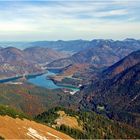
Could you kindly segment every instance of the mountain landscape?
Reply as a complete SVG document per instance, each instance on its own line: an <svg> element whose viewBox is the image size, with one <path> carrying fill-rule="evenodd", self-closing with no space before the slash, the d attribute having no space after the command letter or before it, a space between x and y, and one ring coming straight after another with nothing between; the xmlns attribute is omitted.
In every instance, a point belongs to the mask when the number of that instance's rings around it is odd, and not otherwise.
<svg viewBox="0 0 140 140"><path fill-rule="evenodd" d="M139 138L139 127L140 123L139 119L140 113L139 106L140 95L139 97L140 88L139 84L140 74L140 55L139 46L131 47L132 48L139 51L133 51L128 47L122 47L121 51L125 52L124 54L116 51L117 54L113 53L114 49L109 49L104 43L100 46L95 46L86 49L71 56L67 53L50 49L43 47L33 47L22 50L13 47L3 48L0 49L1 59L1 77L9 77L17 75L30 74L42 75L47 69L50 71L57 73L48 77L60 88L49 89L32 84L25 78L20 78L8 81L0 84L0 101L2 105L11 107L20 112L23 112L39 123L42 123L69 135L73 138L126 138ZM32 122L27 126L40 135L38 128L43 129L41 136L48 137L43 131L51 128L42 128L43 126L38 126ZM19 120L5 117L1 117L1 119L6 121L8 119L9 121L5 127L6 131L8 128L8 123L14 123L14 120L20 124L25 123ZM1 130L0 132L0 136L6 138L18 137L16 134L11 137ZM57 67L55 64L54 67L48 67L56 63L60 65L62 60L66 60L66 67L64 62L62 67ZM101 62L94 61L95 55L103 57ZM91 119L99 123L93 126L88 124ZM69 86L79 88L77 92L69 88ZM68 63L67 60L74 60L73 63ZM110 127L111 131L104 129ZM87 122L83 121L89 117ZM123 131L118 132L119 128ZM91 114L93 118L89 118ZM51 132L50 136L54 135ZM19 134L23 137L24 134ZM135 41L133 39L129 42ZM95 128L99 130L94 131ZM74 124L69 126L70 123ZM34 79L34 76L30 77ZM9 116L9 113L5 114ZM31 131L26 133L32 133ZM30 131L29 129L25 131ZM55 132L55 137L57 132Z"/></svg>
<svg viewBox="0 0 140 140"><path fill-rule="evenodd" d="M58 0L11 0L0 1L0 140L10 139L17 140L27 139L34 140L66 140L119 139L140 139L140 31L140 0L122 0L70 0L66 1Z"/></svg>
<svg viewBox="0 0 140 140"><path fill-rule="evenodd" d="M65 67L71 64L80 63L89 63L96 67L102 67L109 66L113 64L118 61L125 56L126 56L130 53L136 50L140 49L140 41L138 40L130 39L126 39L122 41L104 40L100 40L100 39L98 40L94 40L90 41L87 48L80 51L74 54L70 57L69 58L61 59L57 61L57 60L49 64L48 63L48 67ZM109 57L110 59L107 58Z"/></svg>

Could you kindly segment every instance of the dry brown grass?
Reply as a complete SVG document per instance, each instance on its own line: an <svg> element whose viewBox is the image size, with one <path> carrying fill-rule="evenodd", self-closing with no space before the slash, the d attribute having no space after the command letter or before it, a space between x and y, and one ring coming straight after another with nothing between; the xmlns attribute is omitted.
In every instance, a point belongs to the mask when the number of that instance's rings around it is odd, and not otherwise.
<svg viewBox="0 0 140 140"><path fill-rule="evenodd" d="M0 116L0 136L4 137L6 139L39 139L37 140L46 139L72 139L72 138L65 134L55 130L47 126L37 123L33 121L27 120L22 120L17 118L15 119L8 116ZM30 137L30 128L34 133L34 129L39 135L40 138L35 137L31 135Z"/></svg>
<svg viewBox="0 0 140 140"><path fill-rule="evenodd" d="M78 122L76 117L69 116L63 111L58 111L58 114L61 116L57 119L56 119L55 123L56 121L56 126L61 126L63 124L72 128L78 129L82 131L83 130L82 127Z"/></svg>

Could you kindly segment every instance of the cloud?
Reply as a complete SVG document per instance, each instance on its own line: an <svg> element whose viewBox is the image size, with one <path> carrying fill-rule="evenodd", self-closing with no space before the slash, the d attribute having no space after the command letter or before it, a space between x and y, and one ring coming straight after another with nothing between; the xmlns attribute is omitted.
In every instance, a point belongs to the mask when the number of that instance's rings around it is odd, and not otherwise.
<svg viewBox="0 0 140 140"><path fill-rule="evenodd" d="M94 37L98 36L98 38L104 38L108 37L113 38L127 37L133 35L132 37L139 37L140 33L138 32L140 29L140 17L138 13L140 12L140 7L139 2L135 1L136 2L121 1L115 0L105 1L101 0L87 1L72 1L32 1L0 2L0 35L1 39L10 40L24 40L40 40L49 39L53 40L60 39L73 39L80 38L91 39ZM122 33L120 32L124 30L122 29L126 30Z"/></svg>
<svg viewBox="0 0 140 140"><path fill-rule="evenodd" d="M115 16L123 16L128 14L128 11L123 9L118 9L120 10L112 10L103 12L99 12L97 15L97 17L102 17Z"/></svg>

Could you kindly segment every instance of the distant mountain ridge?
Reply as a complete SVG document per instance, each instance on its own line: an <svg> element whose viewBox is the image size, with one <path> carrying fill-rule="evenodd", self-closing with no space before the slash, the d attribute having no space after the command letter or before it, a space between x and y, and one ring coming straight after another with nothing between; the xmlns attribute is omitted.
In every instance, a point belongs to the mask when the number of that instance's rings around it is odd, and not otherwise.
<svg viewBox="0 0 140 140"><path fill-rule="evenodd" d="M18 48L23 49L31 47L42 47L55 49L60 51L64 51L77 52L87 48L91 45L91 43L95 45L93 46L99 45L97 44L102 44L104 42L110 42L115 44L116 42L119 45L121 45L121 42L124 42L128 44L128 43L130 44L134 43L133 44L137 45L137 42L140 42L140 40L139 39L127 38L125 39L120 41L120 40L105 39L101 39L85 40L81 39L73 40L63 41L65 40L49 41L36 41L28 42L24 41L26 42L21 41L23 42L17 41L18 42L14 41L0 42L0 46L2 47L6 47L13 46Z"/></svg>
<svg viewBox="0 0 140 140"><path fill-rule="evenodd" d="M98 40L93 40L89 42L88 47L85 48L85 49L78 52L72 55L71 57L58 60L55 61L49 64L48 63L48 67L65 67L71 64L80 63L87 63L91 64L96 67L104 67L109 66L115 63L132 52L140 49L140 40L128 39L122 41L104 40L100 39Z"/></svg>
<svg viewBox="0 0 140 140"><path fill-rule="evenodd" d="M40 66L37 66L41 64L48 66L47 67L63 68L74 64L89 64L97 68L102 68L107 67L115 63L130 53L139 49L140 49L140 40L130 39L126 39L122 41L105 40L101 39L96 39L91 41L81 40L64 41L60 40L56 41L52 41L28 42L27 46L31 46L32 47L22 50L13 47L1 48L0 49L0 61L1 65L0 69L3 75L6 71L6 73L21 73L36 72L40 71ZM68 54L61 52L63 51L67 51L78 52L71 56L67 55ZM17 44L20 45L19 41ZM59 52L57 51L55 50L59 50Z"/></svg>
<svg viewBox="0 0 140 140"><path fill-rule="evenodd" d="M31 41L30 46L37 46L37 47L39 46L43 47L52 48L60 51L64 51L73 52L71 53L77 52L86 48L89 46L90 41L84 40L71 40L67 41L59 40L57 41L40 41L32 42Z"/></svg>

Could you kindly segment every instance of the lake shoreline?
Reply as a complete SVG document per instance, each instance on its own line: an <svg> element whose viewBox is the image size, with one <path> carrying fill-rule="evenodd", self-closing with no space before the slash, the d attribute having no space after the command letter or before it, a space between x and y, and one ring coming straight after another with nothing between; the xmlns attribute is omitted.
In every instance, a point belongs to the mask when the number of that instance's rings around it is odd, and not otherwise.
<svg viewBox="0 0 140 140"><path fill-rule="evenodd" d="M26 75L22 74L24 75L20 75L9 77L7 77L0 79L0 83L6 83L12 81L18 80L19 79L24 78L29 79L27 78L35 77L46 73L48 72L44 72L40 73L34 73Z"/></svg>
<svg viewBox="0 0 140 140"><path fill-rule="evenodd" d="M59 82L59 83L55 80L52 78L50 78L56 85L66 87L72 88L79 89L79 87L74 85L62 83Z"/></svg>
<svg viewBox="0 0 140 140"><path fill-rule="evenodd" d="M66 84L62 84L55 82L52 78L51 80L50 75L54 75L58 74L58 72L57 70L55 74L55 71L52 72L48 70L47 71L40 73L35 73L26 75L22 75L8 78L2 79L1 78L0 83L5 83L16 82L16 80L20 80L20 79L24 78L24 80L28 82L37 86L43 87L49 89L66 89L72 91L79 91L80 89L80 88L73 85Z"/></svg>

